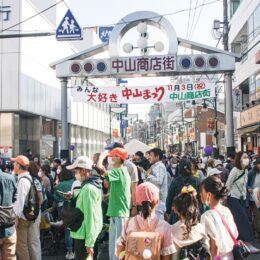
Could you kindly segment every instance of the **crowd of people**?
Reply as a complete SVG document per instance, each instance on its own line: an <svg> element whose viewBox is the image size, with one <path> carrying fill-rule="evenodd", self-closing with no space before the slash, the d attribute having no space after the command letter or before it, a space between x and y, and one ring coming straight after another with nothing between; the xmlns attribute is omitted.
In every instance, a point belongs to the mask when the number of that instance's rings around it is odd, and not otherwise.
<svg viewBox="0 0 260 260"><path fill-rule="evenodd" d="M93 155L92 159L81 155L72 162L55 159L52 162L22 155L12 159L12 164L2 164L0 174L0 260L36 260L41 259L44 250L51 251L52 244L46 242L46 236L55 245L59 239L64 242L66 249L65 259L97 259L100 243L108 239L109 260L138 259L212 259L235 260L244 258L237 258L237 253L245 257L249 254L258 254L260 250L253 245L260 240L260 158L243 152L232 153L228 157L220 156L214 159L210 156L198 157L176 153L164 153L160 148L154 148L145 153L137 151L133 156L129 156L121 143L115 142L105 147L105 151Z"/></svg>

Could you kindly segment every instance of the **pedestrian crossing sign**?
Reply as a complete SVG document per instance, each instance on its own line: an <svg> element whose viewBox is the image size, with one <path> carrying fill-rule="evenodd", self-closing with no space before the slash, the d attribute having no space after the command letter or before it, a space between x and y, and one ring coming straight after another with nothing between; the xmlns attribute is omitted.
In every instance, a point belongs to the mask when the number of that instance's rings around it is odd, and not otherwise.
<svg viewBox="0 0 260 260"><path fill-rule="evenodd" d="M70 10L67 11L67 12L60 23L56 31L56 39L59 40L81 40L82 38L82 30L75 18Z"/></svg>

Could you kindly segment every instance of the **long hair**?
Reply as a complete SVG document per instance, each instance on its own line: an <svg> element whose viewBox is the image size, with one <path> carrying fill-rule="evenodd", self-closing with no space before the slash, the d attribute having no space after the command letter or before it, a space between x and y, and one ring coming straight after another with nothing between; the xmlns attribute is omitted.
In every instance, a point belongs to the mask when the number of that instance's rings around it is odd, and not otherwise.
<svg viewBox="0 0 260 260"><path fill-rule="evenodd" d="M184 234L183 233L184 239L188 239L191 232L192 226L196 225L199 221L199 215L200 217L198 202L195 195L192 193L182 193L180 194L174 198L173 205L178 215L185 219L184 223L186 227L186 230Z"/></svg>

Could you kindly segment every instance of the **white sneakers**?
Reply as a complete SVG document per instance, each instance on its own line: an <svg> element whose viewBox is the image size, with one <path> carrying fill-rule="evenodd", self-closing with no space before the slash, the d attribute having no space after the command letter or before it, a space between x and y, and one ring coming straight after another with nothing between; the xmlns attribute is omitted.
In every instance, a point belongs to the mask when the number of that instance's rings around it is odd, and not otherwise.
<svg viewBox="0 0 260 260"><path fill-rule="evenodd" d="M65 257L66 259L70 260L74 259L75 256L73 252L70 252L68 251Z"/></svg>

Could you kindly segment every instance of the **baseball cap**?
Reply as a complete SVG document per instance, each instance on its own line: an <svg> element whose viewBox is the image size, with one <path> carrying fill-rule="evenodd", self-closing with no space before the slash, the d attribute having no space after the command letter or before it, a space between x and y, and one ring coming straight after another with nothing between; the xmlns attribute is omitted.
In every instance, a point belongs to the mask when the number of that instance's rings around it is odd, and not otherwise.
<svg viewBox="0 0 260 260"><path fill-rule="evenodd" d="M220 160L215 160L215 164L214 162L215 167L219 165L223 165L222 161Z"/></svg>
<svg viewBox="0 0 260 260"><path fill-rule="evenodd" d="M86 156L79 156L72 165L66 166L66 169L71 170L75 169L76 168L81 168L85 169L92 170L93 162L93 161Z"/></svg>
<svg viewBox="0 0 260 260"><path fill-rule="evenodd" d="M217 168L213 168L208 171L208 176L218 175L222 173L222 172L217 169Z"/></svg>
<svg viewBox="0 0 260 260"><path fill-rule="evenodd" d="M112 143L108 145L103 149L108 150L112 150L116 148L124 148L123 144L122 144L118 142L112 142Z"/></svg>
<svg viewBox="0 0 260 260"><path fill-rule="evenodd" d="M11 158L11 161L16 162L19 164L23 166L29 166L29 160L26 156L20 155L15 158Z"/></svg>
<svg viewBox="0 0 260 260"><path fill-rule="evenodd" d="M143 205L141 204L145 201L148 201L152 203L153 204L157 204L159 201L159 189L153 184L149 182L146 182L139 185L136 190L136 200L138 205Z"/></svg>
<svg viewBox="0 0 260 260"><path fill-rule="evenodd" d="M109 152L108 157L118 157L124 161L125 160L128 158L128 155L125 149L123 148L117 148L113 149L113 150Z"/></svg>

